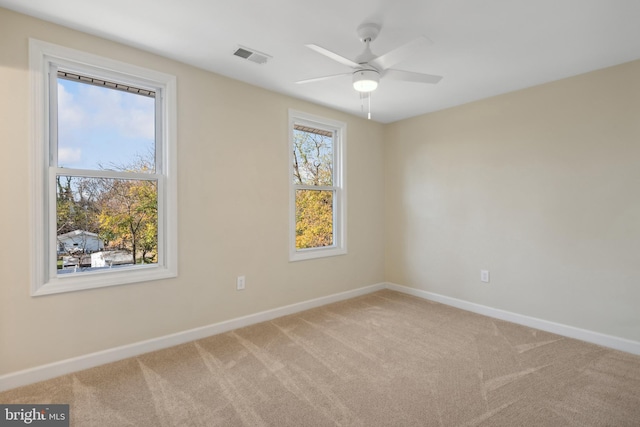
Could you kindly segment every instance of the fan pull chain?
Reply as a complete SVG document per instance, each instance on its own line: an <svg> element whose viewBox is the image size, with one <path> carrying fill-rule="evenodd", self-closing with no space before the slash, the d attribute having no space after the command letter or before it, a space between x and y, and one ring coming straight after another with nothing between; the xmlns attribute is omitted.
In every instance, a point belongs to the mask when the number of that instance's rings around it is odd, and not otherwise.
<svg viewBox="0 0 640 427"><path fill-rule="evenodd" d="M371 119L371 98L372 94L371 92L365 93L360 92L361 106L361 110L364 114L365 102L364 104L365 99L367 99L368 109L367 116L370 121Z"/></svg>

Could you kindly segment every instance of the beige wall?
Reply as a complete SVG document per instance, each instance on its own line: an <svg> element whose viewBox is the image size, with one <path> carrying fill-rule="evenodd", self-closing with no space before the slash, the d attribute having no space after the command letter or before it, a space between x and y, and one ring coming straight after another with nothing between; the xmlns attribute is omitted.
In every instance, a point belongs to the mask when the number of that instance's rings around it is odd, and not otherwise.
<svg viewBox="0 0 640 427"><path fill-rule="evenodd" d="M386 276L388 281L534 317L638 341L640 331L640 60L606 69L399 122L385 127L386 221ZM480 281L480 269L490 270L492 282L483 285Z"/></svg>
<svg viewBox="0 0 640 427"><path fill-rule="evenodd" d="M383 245L383 195L378 189L383 188L382 125L273 93L147 53L0 9L0 183L0 236L0 375L7 373L176 332L306 300L378 283L384 280ZM29 156L29 124L28 37L94 53L176 75L178 80L179 252L179 278L168 280L32 298L29 294ZM288 149L287 128L289 108L347 122L348 255L293 263L288 263ZM247 275L247 290L235 291L235 279L238 274Z"/></svg>

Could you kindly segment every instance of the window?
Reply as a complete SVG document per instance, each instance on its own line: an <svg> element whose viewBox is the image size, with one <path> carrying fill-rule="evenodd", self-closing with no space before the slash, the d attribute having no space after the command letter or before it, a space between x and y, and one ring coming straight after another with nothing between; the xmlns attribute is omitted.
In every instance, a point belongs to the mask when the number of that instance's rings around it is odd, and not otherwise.
<svg viewBox="0 0 640 427"><path fill-rule="evenodd" d="M32 239L34 271L31 290L33 296L173 277L177 276L176 177L175 77L165 74L36 40L30 40L30 62L32 82L34 126L32 148L33 163Z"/></svg>
<svg viewBox="0 0 640 427"><path fill-rule="evenodd" d="M321 118L295 111L289 111L290 165L290 260L293 261L344 254L346 250L346 244L344 162L346 124Z"/></svg>

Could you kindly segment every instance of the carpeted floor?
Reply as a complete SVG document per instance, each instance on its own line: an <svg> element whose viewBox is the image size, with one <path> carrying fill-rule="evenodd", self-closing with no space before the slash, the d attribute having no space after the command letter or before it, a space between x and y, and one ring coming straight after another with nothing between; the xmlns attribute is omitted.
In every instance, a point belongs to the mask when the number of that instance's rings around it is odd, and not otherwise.
<svg viewBox="0 0 640 427"><path fill-rule="evenodd" d="M1 393L0 403L70 403L72 426L476 426L640 426L640 357L482 316L391 291L385 290L156 352Z"/></svg>

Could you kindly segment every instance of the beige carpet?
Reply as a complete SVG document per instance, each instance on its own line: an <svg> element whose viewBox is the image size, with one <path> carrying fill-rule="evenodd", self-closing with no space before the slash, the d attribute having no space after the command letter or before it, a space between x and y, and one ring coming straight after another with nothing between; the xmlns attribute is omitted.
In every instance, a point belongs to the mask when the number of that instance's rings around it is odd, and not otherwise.
<svg viewBox="0 0 640 427"><path fill-rule="evenodd" d="M72 426L524 426L640 426L640 357L500 321L391 291L380 292L296 314L161 351L151 353L0 394L0 403L70 403Z"/></svg>

